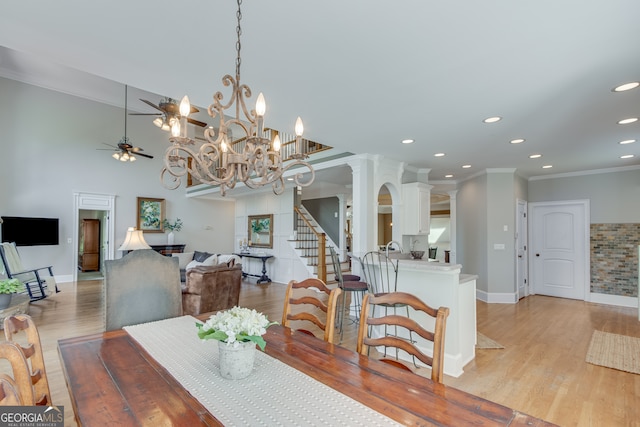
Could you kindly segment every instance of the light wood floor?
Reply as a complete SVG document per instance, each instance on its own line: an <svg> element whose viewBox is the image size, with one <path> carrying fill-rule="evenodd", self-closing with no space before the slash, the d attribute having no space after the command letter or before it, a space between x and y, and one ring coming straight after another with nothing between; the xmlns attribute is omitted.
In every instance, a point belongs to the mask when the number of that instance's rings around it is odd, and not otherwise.
<svg viewBox="0 0 640 427"><path fill-rule="evenodd" d="M541 296L531 296L514 305L477 303L478 330L503 345L503 350L476 350L476 359L465 366L465 373L459 378L445 377L446 384L563 426L640 426L640 376L585 363L585 357L593 329L640 337L640 323L637 319L637 310ZM30 312L40 331L54 403L65 407L66 425L75 425L70 401L62 373L57 351L57 339L102 332L104 328L101 295L102 280L60 284L62 292L31 305ZM263 312L272 320L280 321L285 285L273 283L257 285L248 282L243 284L240 304ZM347 325L342 345L355 350L356 326Z"/></svg>

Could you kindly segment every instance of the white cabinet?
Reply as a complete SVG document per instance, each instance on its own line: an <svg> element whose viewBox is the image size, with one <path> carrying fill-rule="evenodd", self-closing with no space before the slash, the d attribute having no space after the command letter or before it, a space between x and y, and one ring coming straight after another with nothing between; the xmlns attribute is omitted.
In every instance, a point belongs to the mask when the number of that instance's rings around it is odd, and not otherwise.
<svg viewBox="0 0 640 427"><path fill-rule="evenodd" d="M404 212L403 219L403 235L428 235L430 231L430 195L431 185L418 182L413 183L403 184L403 208Z"/></svg>

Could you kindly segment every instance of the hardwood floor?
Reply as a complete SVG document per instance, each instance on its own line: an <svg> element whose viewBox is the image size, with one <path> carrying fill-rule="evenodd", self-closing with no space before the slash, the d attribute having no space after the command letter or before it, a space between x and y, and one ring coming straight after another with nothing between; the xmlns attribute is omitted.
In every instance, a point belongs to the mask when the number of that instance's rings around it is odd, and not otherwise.
<svg viewBox="0 0 640 427"><path fill-rule="evenodd" d="M531 296L514 305L477 303L478 330L503 345L505 349L477 350L475 360L465 366L465 373L459 378L444 376L446 384L563 426L640 426L640 376L585 363L585 358L593 329L640 337L640 323L637 318L637 310L541 296ZM65 406L65 425L74 425L73 412L62 373L57 350L57 341L62 338L102 332L104 328L103 307L101 299L102 280L59 284L62 292L44 300L31 304L30 313L39 327L54 404ZM285 285L275 283L257 285L247 282L242 287L240 305L263 311L271 320L281 321ZM355 350L356 328L355 324L347 324L342 345Z"/></svg>

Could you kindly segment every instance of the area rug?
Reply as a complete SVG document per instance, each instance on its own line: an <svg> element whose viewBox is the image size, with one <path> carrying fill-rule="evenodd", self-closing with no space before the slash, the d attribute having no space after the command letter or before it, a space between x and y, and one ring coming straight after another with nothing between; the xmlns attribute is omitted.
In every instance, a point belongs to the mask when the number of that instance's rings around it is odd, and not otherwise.
<svg viewBox="0 0 640 427"><path fill-rule="evenodd" d="M640 338L633 337L594 330L586 358L586 362L631 373L640 374Z"/></svg>
<svg viewBox="0 0 640 427"><path fill-rule="evenodd" d="M479 332L477 332L477 338L476 349L504 349L504 347L500 344L484 335Z"/></svg>

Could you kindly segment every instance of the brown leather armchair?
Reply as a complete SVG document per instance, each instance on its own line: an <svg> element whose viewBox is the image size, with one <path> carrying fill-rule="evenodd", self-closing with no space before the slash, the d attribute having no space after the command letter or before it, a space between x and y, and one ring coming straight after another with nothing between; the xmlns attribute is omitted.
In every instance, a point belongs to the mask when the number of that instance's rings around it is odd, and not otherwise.
<svg viewBox="0 0 640 427"><path fill-rule="evenodd" d="M198 266L187 271L186 276L186 284L182 291L182 301L184 314L195 315L208 312L231 308L238 305L242 278L242 268L241 264L236 264L230 268L225 262L214 266Z"/></svg>

